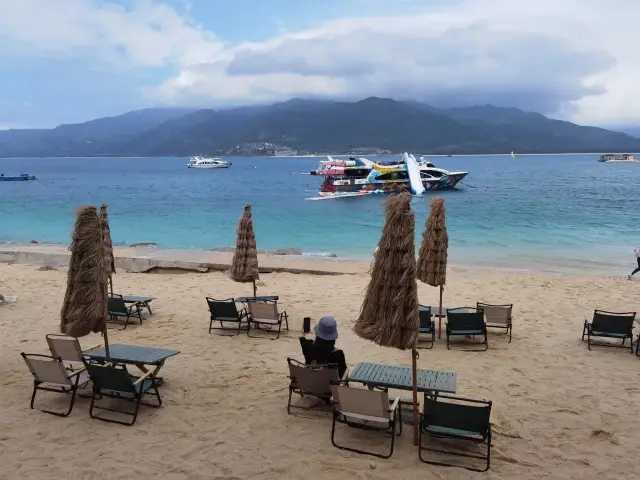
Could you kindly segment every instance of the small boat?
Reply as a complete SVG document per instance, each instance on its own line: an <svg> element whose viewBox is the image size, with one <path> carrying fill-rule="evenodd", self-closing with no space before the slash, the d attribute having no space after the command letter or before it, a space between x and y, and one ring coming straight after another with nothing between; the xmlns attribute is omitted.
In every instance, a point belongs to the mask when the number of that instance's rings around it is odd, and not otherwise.
<svg viewBox="0 0 640 480"><path fill-rule="evenodd" d="M232 164L223 160L218 157L210 158L198 156L192 157L187 165L187 168L229 168Z"/></svg>
<svg viewBox="0 0 640 480"><path fill-rule="evenodd" d="M0 174L0 181L23 181L36 180L36 177L31 175L26 174L22 174L18 176L5 176L4 174Z"/></svg>
<svg viewBox="0 0 640 480"><path fill-rule="evenodd" d="M598 162L611 163L635 163L639 160L635 160L634 156L630 154L604 154L599 158Z"/></svg>

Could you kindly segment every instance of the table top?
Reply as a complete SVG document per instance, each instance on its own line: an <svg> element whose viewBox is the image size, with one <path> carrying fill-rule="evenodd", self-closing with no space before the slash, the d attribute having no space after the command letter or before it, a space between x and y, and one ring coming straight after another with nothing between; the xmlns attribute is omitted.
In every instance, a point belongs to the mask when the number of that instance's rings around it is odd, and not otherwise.
<svg viewBox="0 0 640 480"><path fill-rule="evenodd" d="M412 390L412 368L404 366L387 365L363 362L357 364L353 370L348 376L349 380L358 381L375 386L405 390ZM436 371L431 370L417 369L417 387L419 392L438 392L455 393L457 384L457 374L452 372Z"/></svg>
<svg viewBox="0 0 640 480"><path fill-rule="evenodd" d="M455 308L459 308L458 312L465 313L472 313L476 311L476 309L472 307L443 307L441 311L438 306L431 306L431 311L432 315L440 317L444 317L447 315L447 311ZM426 310L429 306L420 305L420 310Z"/></svg>
<svg viewBox="0 0 640 480"><path fill-rule="evenodd" d="M256 296L255 298L252 296L248 296L246 297L236 297L235 296L234 301L242 303L246 303L255 301L258 302L271 302L276 301L280 298L277 296Z"/></svg>
<svg viewBox="0 0 640 480"><path fill-rule="evenodd" d="M109 360L121 363L152 365L156 365L170 357L179 354L180 351L162 348L119 344L113 344L109 346L109 356L108 358L104 347L100 347L83 352L84 355L94 360Z"/></svg>
<svg viewBox="0 0 640 480"><path fill-rule="evenodd" d="M148 303L155 299L155 297L133 296L123 295L122 298L125 302L130 303Z"/></svg>

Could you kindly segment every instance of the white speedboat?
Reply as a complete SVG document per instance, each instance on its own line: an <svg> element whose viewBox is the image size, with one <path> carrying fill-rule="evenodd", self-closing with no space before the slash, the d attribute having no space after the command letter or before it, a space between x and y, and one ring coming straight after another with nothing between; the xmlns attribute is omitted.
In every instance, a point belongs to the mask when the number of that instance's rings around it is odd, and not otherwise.
<svg viewBox="0 0 640 480"><path fill-rule="evenodd" d="M204 157L198 156L193 156L190 160L187 166L189 168L229 168L232 164L221 159L217 157L211 158Z"/></svg>

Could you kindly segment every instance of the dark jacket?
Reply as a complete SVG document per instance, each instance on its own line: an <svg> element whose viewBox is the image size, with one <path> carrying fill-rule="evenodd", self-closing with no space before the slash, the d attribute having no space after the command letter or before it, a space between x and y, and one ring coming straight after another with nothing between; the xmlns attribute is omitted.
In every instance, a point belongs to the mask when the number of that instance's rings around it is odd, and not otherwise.
<svg viewBox="0 0 640 480"><path fill-rule="evenodd" d="M335 348L335 341L329 341L318 338L311 340L300 336L300 342L306 365L314 363L319 364L337 364L340 378L342 378L347 369L346 360L343 351Z"/></svg>

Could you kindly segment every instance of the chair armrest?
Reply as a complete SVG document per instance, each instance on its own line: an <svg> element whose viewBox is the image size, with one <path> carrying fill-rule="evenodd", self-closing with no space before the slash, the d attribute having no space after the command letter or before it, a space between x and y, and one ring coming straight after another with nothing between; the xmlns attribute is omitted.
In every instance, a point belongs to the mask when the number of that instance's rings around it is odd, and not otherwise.
<svg viewBox="0 0 640 480"><path fill-rule="evenodd" d="M83 367L78 370L75 370L71 372L68 374L68 378L71 378L85 371L86 371L86 367Z"/></svg>
<svg viewBox="0 0 640 480"><path fill-rule="evenodd" d="M150 370L136 380L133 384L134 386L137 385L153 374L153 372L154 371Z"/></svg>
<svg viewBox="0 0 640 480"><path fill-rule="evenodd" d="M288 318L288 316L286 310L283 311L279 313L279 317L284 318Z"/></svg>
<svg viewBox="0 0 640 480"><path fill-rule="evenodd" d="M389 411L389 412L393 412L397 410L400 400L400 396L397 396L391 405Z"/></svg>

